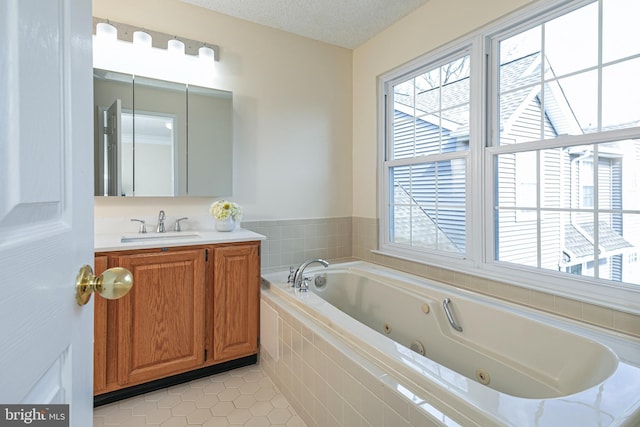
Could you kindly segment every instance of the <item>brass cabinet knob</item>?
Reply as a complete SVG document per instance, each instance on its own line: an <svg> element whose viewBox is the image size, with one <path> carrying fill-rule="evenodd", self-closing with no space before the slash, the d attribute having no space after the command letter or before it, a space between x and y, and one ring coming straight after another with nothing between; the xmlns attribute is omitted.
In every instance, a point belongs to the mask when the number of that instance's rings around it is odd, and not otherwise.
<svg viewBox="0 0 640 427"><path fill-rule="evenodd" d="M133 285L133 277L130 271L124 268L118 267L111 268L105 271L100 276L94 276L92 268L87 264L80 269L76 279L76 299L79 305L85 305L90 300L92 292L96 292L103 297L107 299L117 299L122 297L128 293Z"/></svg>

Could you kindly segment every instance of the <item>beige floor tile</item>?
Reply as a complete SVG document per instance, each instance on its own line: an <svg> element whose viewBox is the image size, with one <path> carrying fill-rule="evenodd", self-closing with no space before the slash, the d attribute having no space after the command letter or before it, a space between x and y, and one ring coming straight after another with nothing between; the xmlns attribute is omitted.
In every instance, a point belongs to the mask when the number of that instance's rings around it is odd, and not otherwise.
<svg viewBox="0 0 640 427"><path fill-rule="evenodd" d="M272 424L285 424L289 421L293 414L286 408L275 408L266 416Z"/></svg>
<svg viewBox="0 0 640 427"><path fill-rule="evenodd" d="M99 407L94 410L94 427L151 427L187 427L191 426L210 427L228 427L232 426L259 427L307 427L272 382L259 366L253 365L152 392Z"/></svg>
<svg viewBox="0 0 640 427"><path fill-rule="evenodd" d="M252 414L257 417L261 416L265 416L274 409L274 408L270 401L258 401L253 405L249 408L249 409Z"/></svg>

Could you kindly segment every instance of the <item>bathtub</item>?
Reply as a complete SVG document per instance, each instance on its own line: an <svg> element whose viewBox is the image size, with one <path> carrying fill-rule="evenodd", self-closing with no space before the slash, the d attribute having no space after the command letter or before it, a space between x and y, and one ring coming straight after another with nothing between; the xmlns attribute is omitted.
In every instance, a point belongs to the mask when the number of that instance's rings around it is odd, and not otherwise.
<svg viewBox="0 0 640 427"><path fill-rule="evenodd" d="M330 425L399 425L558 426L640 426L640 342L592 327L372 264L359 261L306 269L305 276L312 276L309 293L294 291L286 282L287 272L263 274L261 347L261 358L277 379L280 373L287 379L283 391L314 424L319 417L331 417L325 424ZM278 330L279 343L273 344L273 329ZM334 392L343 402L332 401Z"/></svg>

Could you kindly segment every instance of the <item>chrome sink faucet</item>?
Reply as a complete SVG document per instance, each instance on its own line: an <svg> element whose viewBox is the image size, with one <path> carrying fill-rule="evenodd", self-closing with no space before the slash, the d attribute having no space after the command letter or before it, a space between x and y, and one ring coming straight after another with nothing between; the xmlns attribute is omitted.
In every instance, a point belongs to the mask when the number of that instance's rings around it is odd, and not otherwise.
<svg viewBox="0 0 640 427"><path fill-rule="evenodd" d="M310 259L303 262L297 269L294 274L293 281L293 287L300 290L302 292L308 291L308 286L303 275L304 269L311 264L316 263L320 263L325 267L329 267L329 263L323 259L317 258L315 259Z"/></svg>
<svg viewBox="0 0 640 427"><path fill-rule="evenodd" d="M162 210L159 211L158 222L156 232L159 233L165 233L166 231L164 222L166 218L165 214L166 213Z"/></svg>

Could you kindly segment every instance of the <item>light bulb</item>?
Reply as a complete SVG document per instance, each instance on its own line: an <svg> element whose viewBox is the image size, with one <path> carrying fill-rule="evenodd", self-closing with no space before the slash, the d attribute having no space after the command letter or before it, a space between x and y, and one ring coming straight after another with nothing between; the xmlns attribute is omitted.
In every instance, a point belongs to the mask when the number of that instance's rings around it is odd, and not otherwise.
<svg viewBox="0 0 640 427"><path fill-rule="evenodd" d="M108 40L117 40L117 28L112 25L108 23L98 23L96 26L96 36L103 39Z"/></svg>
<svg viewBox="0 0 640 427"><path fill-rule="evenodd" d="M140 47L151 47L152 45L152 37L147 33L143 31L135 31L133 34L133 44Z"/></svg>
<svg viewBox="0 0 640 427"><path fill-rule="evenodd" d="M175 39L168 40L168 44L167 48L170 53L174 54L184 54L185 48L185 44L179 40Z"/></svg>
<svg viewBox="0 0 640 427"><path fill-rule="evenodd" d="M199 58L200 58L208 60L215 61L215 52L213 49L206 46L203 46L199 48L198 54Z"/></svg>

